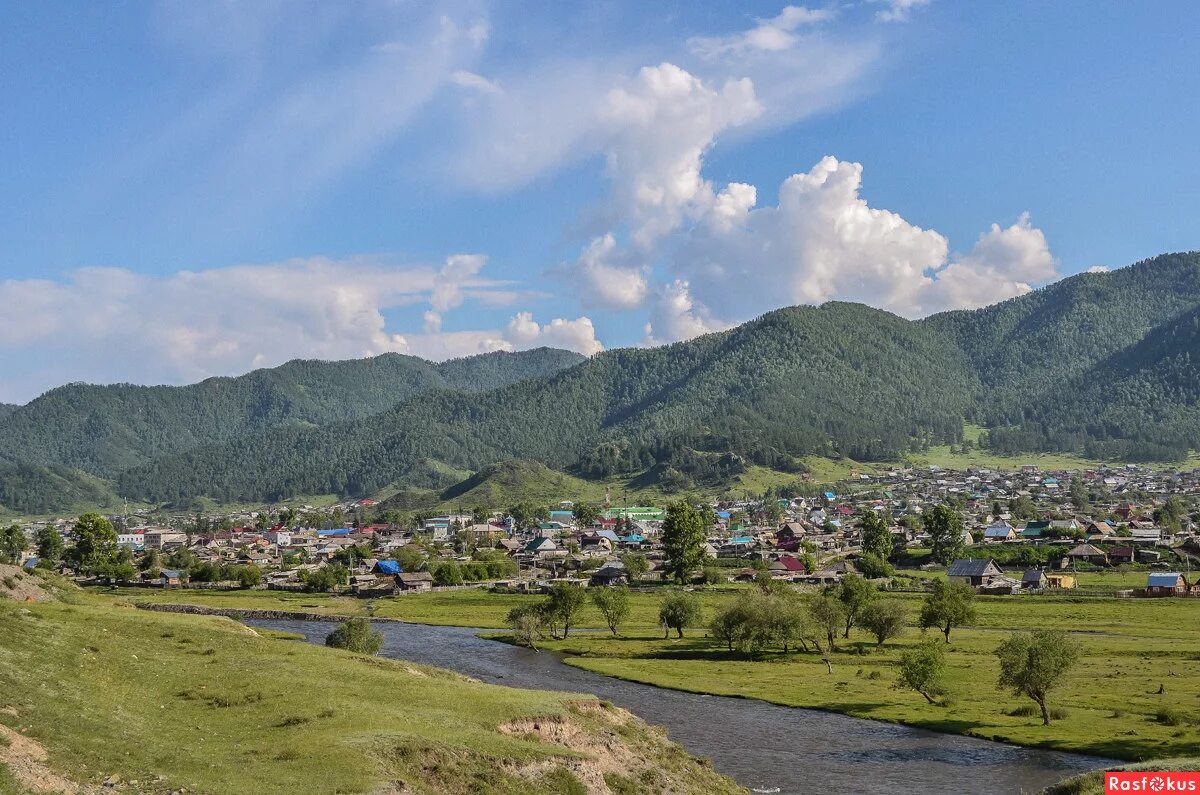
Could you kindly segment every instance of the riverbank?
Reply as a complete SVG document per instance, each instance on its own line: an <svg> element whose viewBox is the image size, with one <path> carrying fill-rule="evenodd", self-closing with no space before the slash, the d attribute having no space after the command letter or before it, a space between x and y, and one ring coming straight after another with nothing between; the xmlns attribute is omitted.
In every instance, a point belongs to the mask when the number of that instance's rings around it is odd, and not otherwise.
<svg viewBox="0 0 1200 795"><path fill-rule="evenodd" d="M831 675L819 654L765 654L754 657L729 652L696 629L682 639L664 639L657 627L658 594L634 592L631 614L618 637L595 631L539 645L563 654L568 664L600 674L688 692L758 699L785 706L810 708L1016 744L1131 760L1187 755L1200 743L1197 707L1200 702L1200 635L1195 629L1200 618L1200 604L1190 600L1142 600L1054 597L980 597L976 625L954 631L947 650L949 695L944 705L929 705L918 694L894 688L900 653L922 637L914 627L879 650L856 630L831 659L835 673ZM1073 631L1083 647L1083 658L1050 702L1066 714L1045 728L1037 718L1021 714L1028 703L997 689L998 665L993 651L1010 631L1045 627ZM352 614L366 614L424 624L501 628L511 607L534 603L541 597L476 590L354 602ZM270 592L240 592L240 596L174 590L164 594L173 603L192 596L211 607L277 609L283 604ZM328 618L334 598L287 594L289 609L300 600L323 608L314 613ZM707 616L736 594L717 590L702 594ZM904 603L915 615L919 594L887 595ZM141 603L158 601L143 591L122 596ZM600 616L585 612L582 624L597 628Z"/></svg>
<svg viewBox="0 0 1200 795"><path fill-rule="evenodd" d="M256 631L229 619L123 608L107 600L82 595L76 603L0 604L0 792L57 791L68 793L315 793L622 792L642 786L650 791L737 792L736 784L665 740L663 734L624 711L608 707L588 696L498 687L431 666L356 655Z"/></svg>

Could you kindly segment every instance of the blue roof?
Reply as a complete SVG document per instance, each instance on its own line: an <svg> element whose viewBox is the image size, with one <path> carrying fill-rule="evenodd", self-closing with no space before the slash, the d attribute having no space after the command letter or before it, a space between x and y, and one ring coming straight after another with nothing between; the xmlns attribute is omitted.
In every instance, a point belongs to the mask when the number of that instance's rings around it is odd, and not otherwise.
<svg viewBox="0 0 1200 795"><path fill-rule="evenodd" d="M1148 576L1147 587L1163 587L1174 588L1178 583L1181 575L1177 573L1152 573Z"/></svg>
<svg viewBox="0 0 1200 795"><path fill-rule="evenodd" d="M400 564L394 560L379 560L376 567L380 573L393 575L401 572Z"/></svg>
<svg viewBox="0 0 1200 795"><path fill-rule="evenodd" d="M318 536L328 537L329 536L342 537L350 535L351 531L349 528L337 528L333 529L323 529L317 531Z"/></svg>
<svg viewBox="0 0 1200 795"><path fill-rule="evenodd" d="M617 535L614 531L607 529L602 529L595 533L596 536L606 538L612 541L620 541Z"/></svg>
<svg viewBox="0 0 1200 795"><path fill-rule="evenodd" d="M161 570L161 577L172 578L180 578L181 574L180 570L165 569Z"/></svg>
<svg viewBox="0 0 1200 795"><path fill-rule="evenodd" d="M826 491L823 496L827 499L831 500L836 498L836 494L830 491Z"/></svg>
<svg viewBox="0 0 1200 795"><path fill-rule="evenodd" d="M749 536L737 536L730 539L729 544L739 545L750 544L755 540Z"/></svg>
<svg viewBox="0 0 1200 795"><path fill-rule="evenodd" d="M25 569L34 569L40 561L40 558L36 557L32 557L27 559L23 565Z"/></svg>
<svg viewBox="0 0 1200 795"><path fill-rule="evenodd" d="M731 517L731 512L727 511L720 511L716 513L718 517L723 519L727 519Z"/></svg>
<svg viewBox="0 0 1200 795"><path fill-rule="evenodd" d="M635 533L624 537L620 539L621 542L626 543L641 543L646 539L640 534Z"/></svg>

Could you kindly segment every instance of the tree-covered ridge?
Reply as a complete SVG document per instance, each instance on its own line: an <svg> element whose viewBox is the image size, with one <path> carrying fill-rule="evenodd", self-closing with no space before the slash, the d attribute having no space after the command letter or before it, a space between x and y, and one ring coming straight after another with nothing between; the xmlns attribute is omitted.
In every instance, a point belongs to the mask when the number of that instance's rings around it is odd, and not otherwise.
<svg viewBox="0 0 1200 795"><path fill-rule="evenodd" d="M0 420L0 460L41 465L65 465L108 477L157 457L283 425L317 426L374 414L412 397L438 389L480 391L547 374L584 360L573 352L542 348L520 353L495 352L437 364L410 356L388 354L366 359L335 362L296 360L275 368L258 370L239 377L216 377L186 387L70 384L50 391Z"/></svg>
<svg viewBox="0 0 1200 795"><path fill-rule="evenodd" d="M127 471L120 479L121 492L142 498L172 500L200 492L223 499L265 499L298 493L368 494L404 477L413 465L428 458L471 469L514 457L533 459L556 469L576 468L591 476L638 471L692 448L790 460L793 456L817 453L891 457L919 442L956 441L974 386L957 353L924 327L867 306L838 304L781 309L736 329L663 348L618 350L601 354L576 367L486 393L432 392L401 404L377 416L318 429L282 428L226 445L207 446ZM942 388L927 388L933 378Z"/></svg>

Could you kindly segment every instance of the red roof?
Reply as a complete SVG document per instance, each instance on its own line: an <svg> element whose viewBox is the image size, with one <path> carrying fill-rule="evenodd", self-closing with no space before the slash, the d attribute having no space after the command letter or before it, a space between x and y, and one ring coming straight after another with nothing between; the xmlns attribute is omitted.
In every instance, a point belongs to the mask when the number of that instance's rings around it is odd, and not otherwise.
<svg viewBox="0 0 1200 795"><path fill-rule="evenodd" d="M778 560L788 571L797 572L802 572L806 571L804 566L797 558L787 555L783 555Z"/></svg>

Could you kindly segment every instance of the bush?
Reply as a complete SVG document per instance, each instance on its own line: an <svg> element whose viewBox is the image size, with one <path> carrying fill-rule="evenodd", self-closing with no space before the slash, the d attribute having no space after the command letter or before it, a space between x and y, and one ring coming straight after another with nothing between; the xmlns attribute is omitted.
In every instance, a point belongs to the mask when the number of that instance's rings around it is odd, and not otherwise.
<svg viewBox="0 0 1200 795"><path fill-rule="evenodd" d="M893 576L895 572L895 568L887 560L871 553L862 556L858 562L858 565L864 577L868 579L875 579L888 578Z"/></svg>
<svg viewBox="0 0 1200 795"><path fill-rule="evenodd" d="M372 630L370 623L365 617L355 617L342 624L326 637L325 644L331 647L345 649L356 653L372 655L376 654L381 647L383 639L382 634Z"/></svg>
<svg viewBox="0 0 1200 795"><path fill-rule="evenodd" d="M1168 706L1159 709L1155 716L1156 721L1164 725L1173 727L1182 726L1188 723L1186 714L1181 710L1176 707Z"/></svg>
<svg viewBox="0 0 1200 795"><path fill-rule="evenodd" d="M451 562L447 562L438 566L433 573L434 585L443 586L461 585L464 581L462 568L457 563Z"/></svg>

